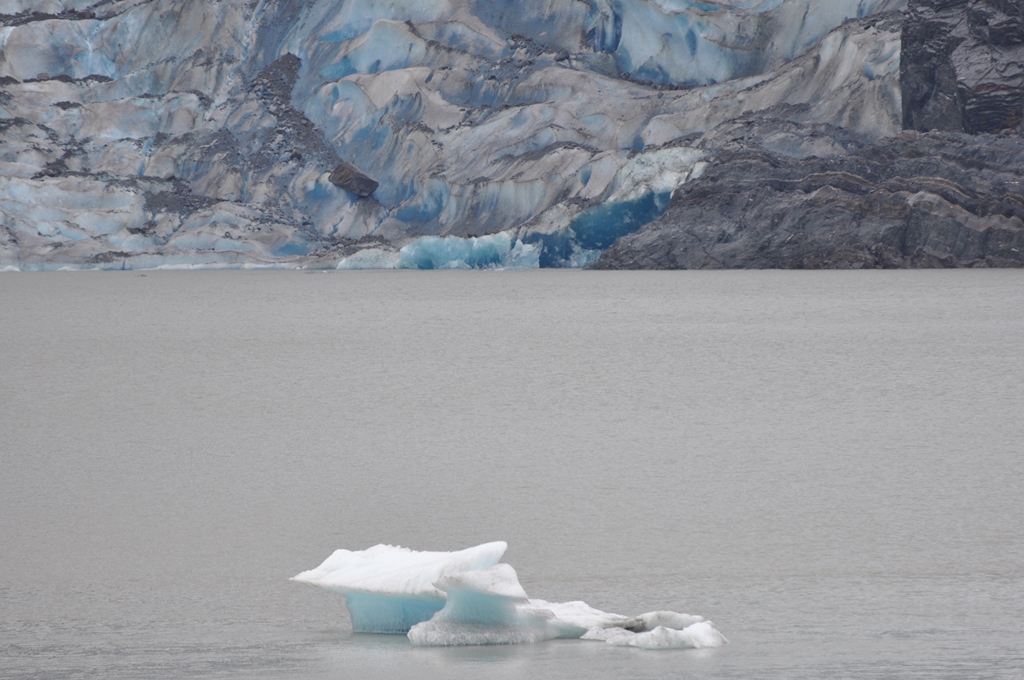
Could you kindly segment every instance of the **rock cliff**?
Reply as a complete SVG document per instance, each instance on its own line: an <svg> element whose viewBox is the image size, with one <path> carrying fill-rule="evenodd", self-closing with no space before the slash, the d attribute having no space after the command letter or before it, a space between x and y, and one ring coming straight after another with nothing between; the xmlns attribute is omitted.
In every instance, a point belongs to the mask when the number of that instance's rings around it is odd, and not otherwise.
<svg viewBox="0 0 1024 680"><path fill-rule="evenodd" d="M904 268L1024 266L1024 147L1017 136L909 132L865 146L849 141L843 153L821 156L781 153L764 142L777 134L799 139L805 147L829 147L844 136L842 131L821 127L796 126L783 119L736 122L714 139L716 161L700 180L681 186L665 214L638 232L621 238L592 265L596 268L685 269L754 268Z"/></svg>
<svg viewBox="0 0 1024 680"><path fill-rule="evenodd" d="M1014 0L919 0L910 3L902 37L903 45L901 79L903 94L903 122L905 128L923 131L937 130L950 132L987 133L1008 129L1018 129L1024 121L1024 3Z"/></svg>

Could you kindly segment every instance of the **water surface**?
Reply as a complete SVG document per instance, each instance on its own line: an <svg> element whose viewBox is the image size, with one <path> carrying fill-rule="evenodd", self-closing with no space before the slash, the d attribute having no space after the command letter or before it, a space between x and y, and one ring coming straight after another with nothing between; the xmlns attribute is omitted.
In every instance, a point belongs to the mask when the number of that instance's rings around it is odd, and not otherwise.
<svg viewBox="0 0 1024 680"><path fill-rule="evenodd" d="M1024 664L1024 455L1024 272L527 272L196 272L7 274L0 276L0 673L5 677L444 677L1019 678ZM569 640L512 648L412 649L404 638L350 635L339 597L286 581L341 547L360 549L381 542L446 551L500 538L529 595L555 601L578 599L623 615L666 608L708 616L732 643L718 650L654 652Z"/></svg>

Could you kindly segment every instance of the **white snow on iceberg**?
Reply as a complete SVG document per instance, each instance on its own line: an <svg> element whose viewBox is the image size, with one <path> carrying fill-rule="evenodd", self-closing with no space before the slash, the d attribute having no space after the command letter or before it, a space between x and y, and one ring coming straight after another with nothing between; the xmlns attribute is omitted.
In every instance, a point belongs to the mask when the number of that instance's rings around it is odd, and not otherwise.
<svg viewBox="0 0 1024 680"><path fill-rule="evenodd" d="M599 611L582 602L554 603L528 598L512 566L499 562L508 546L503 542L494 542L455 552L416 551L389 545L378 545L363 551L338 550L315 569L298 574L292 580L309 583L345 595L355 633L406 633L414 646L446 646L532 643L557 638L576 638L605 641L611 644L651 649L720 647L728 642L722 634L700 616L662 611L631 617Z"/></svg>

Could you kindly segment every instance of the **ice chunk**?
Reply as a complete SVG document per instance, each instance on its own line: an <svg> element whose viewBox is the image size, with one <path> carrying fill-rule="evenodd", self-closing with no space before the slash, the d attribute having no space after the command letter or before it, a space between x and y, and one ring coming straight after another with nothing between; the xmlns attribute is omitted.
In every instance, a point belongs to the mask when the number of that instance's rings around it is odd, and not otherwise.
<svg viewBox="0 0 1024 680"><path fill-rule="evenodd" d="M596 628L587 632L582 639L604 641L615 646L629 646L650 649L698 649L720 647L729 642L710 622L702 621L690 625L681 630L666 626L660 625L651 630L638 633L622 628Z"/></svg>
<svg viewBox="0 0 1024 680"><path fill-rule="evenodd" d="M660 626L680 630L688 627L696 623L705 622L703 617L668 611L655 611L632 618L621 627L631 630L650 631Z"/></svg>
<svg viewBox="0 0 1024 680"><path fill-rule="evenodd" d="M537 599L533 599L521 609L550 619L553 625L557 626L560 632L559 637L566 637L577 638L581 637L589 630L623 625L630 619L622 615L607 613L592 607L581 601L573 601L565 603L554 603Z"/></svg>
<svg viewBox="0 0 1024 680"><path fill-rule="evenodd" d="M419 551L383 544L361 551L337 550L317 568L296 575L292 580L308 583L345 595L354 630L358 632L405 633L415 624L428 619L443 608L446 598L445 593L434 585L450 575L487 568L497 564L508 546L503 542L494 542L456 552L435 552Z"/></svg>
<svg viewBox="0 0 1024 680"><path fill-rule="evenodd" d="M415 646L451 646L531 643L558 638L579 638L591 627L618 623L626 618L596 610L581 602L559 604L536 600L528 600L513 568L506 564L499 564L487 570L468 572L445 579L437 585L445 590L448 598L444 608L428 621L413 626L408 635Z"/></svg>
<svg viewBox="0 0 1024 680"><path fill-rule="evenodd" d="M615 645L654 649L718 647L728 643L724 636L702 617L661 610L631 617L600 611L580 601L557 603L528 598L512 566L499 562L508 546L503 542L494 542L456 552L420 552L383 544L363 551L338 550L317 568L292 577L345 595L355 632L406 633L415 646L447 646L533 643L556 638L577 638L605 641Z"/></svg>
<svg viewBox="0 0 1024 680"><path fill-rule="evenodd" d="M531 643L558 636L547 624L550 617L530 611L521 611L518 606L528 600L513 568L507 564L499 564L486 570L472 571L446 577L436 584L447 592L447 601L443 609L429 620L413 626L407 635L415 646L452 646Z"/></svg>

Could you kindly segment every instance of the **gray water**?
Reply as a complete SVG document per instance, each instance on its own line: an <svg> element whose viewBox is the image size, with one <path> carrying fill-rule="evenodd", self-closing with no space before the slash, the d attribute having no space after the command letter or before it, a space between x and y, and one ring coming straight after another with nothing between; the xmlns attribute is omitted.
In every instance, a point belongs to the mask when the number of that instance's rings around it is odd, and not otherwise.
<svg viewBox="0 0 1024 680"><path fill-rule="evenodd" d="M1024 672L1024 271L619 273L533 272L183 272L4 274L0 281L0 677L95 677L574 678L1021 678ZM701 651L643 651L581 640L519 647L414 650L403 637L352 635L340 597L286 580L340 548L360 549L382 542L433 550L456 549L492 540L509 541L508 560L532 598L578 600L624 615L665 608L707 616L732 641L724 648Z"/></svg>

